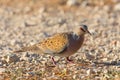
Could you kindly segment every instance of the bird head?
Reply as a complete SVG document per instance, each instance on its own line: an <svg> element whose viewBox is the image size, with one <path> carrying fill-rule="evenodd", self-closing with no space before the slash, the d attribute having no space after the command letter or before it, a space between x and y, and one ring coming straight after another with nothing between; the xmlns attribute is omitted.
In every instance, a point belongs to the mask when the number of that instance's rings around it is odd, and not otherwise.
<svg viewBox="0 0 120 80"><path fill-rule="evenodd" d="M84 35L87 33L91 35L92 35L89 31L87 26L85 25L78 25L78 28L77 26L73 32L75 33L75 34L79 36Z"/></svg>
<svg viewBox="0 0 120 80"><path fill-rule="evenodd" d="M85 25L80 25L80 32L84 34L87 33L91 35L91 33L89 31L87 26Z"/></svg>

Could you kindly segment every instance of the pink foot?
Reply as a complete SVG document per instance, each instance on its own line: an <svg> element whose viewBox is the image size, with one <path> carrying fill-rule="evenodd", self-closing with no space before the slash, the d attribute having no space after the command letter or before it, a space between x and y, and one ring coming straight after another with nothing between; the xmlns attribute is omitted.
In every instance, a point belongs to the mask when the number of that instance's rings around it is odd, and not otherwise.
<svg viewBox="0 0 120 80"><path fill-rule="evenodd" d="M73 60L69 59L69 57L66 57L67 61L71 63L73 63Z"/></svg>

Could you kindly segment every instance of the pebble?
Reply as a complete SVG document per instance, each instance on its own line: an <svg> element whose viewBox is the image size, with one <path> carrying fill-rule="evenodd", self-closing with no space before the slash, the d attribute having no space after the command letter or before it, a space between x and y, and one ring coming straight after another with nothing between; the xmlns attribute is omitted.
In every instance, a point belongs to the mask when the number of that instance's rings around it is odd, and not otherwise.
<svg viewBox="0 0 120 80"><path fill-rule="evenodd" d="M4 73L6 69L4 68L0 68L0 74L3 74Z"/></svg>
<svg viewBox="0 0 120 80"><path fill-rule="evenodd" d="M67 4L68 6L72 6L77 4L77 0L67 0Z"/></svg>
<svg viewBox="0 0 120 80"><path fill-rule="evenodd" d="M120 3L119 3L115 5L114 8L115 11L120 11Z"/></svg>

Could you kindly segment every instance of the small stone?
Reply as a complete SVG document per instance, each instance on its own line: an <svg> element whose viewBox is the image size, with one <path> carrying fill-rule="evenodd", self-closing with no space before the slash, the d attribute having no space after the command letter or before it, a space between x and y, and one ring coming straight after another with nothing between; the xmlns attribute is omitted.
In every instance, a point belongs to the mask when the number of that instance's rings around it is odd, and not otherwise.
<svg viewBox="0 0 120 80"><path fill-rule="evenodd" d="M32 9L30 7L26 6L24 9L25 14L26 13L30 11Z"/></svg>
<svg viewBox="0 0 120 80"><path fill-rule="evenodd" d="M25 25L26 27L38 25L37 24L35 21L31 20L27 20L25 23Z"/></svg>
<svg viewBox="0 0 120 80"><path fill-rule="evenodd" d="M120 9L120 3L119 3L114 6L114 10L119 11Z"/></svg>
<svg viewBox="0 0 120 80"><path fill-rule="evenodd" d="M93 71L90 69L89 69L86 71L87 75L90 75Z"/></svg>
<svg viewBox="0 0 120 80"><path fill-rule="evenodd" d="M40 9L38 11L41 16L41 12L42 13L46 11L46 8L44 7L40 7Z"/></svg>
<svg viewBox="0 0 120 80"><path fill-rule="evenodd" d="M64 19L60 18L59 20L58 18L58 22L60 26L64 24L65 22L66 24L66 19Z"/></svg>
<svg viewBox="0 0 120 80"><path fill-rule="evenodd" d="M20 57L20 62L22 60L29 61L30 56L31 55L27 53L29 52L25 53Z"/></svg>
<svg viewBox="0 0 120 80"><path fill-rule="evenodd" d="M73 75L73 79L76 79L77 75Z"/></svg>
<svg viewBox="0 0 120 80"><path fill-rule="evenodd" d="M27 61L31 61L31 58L29 57L23 57L23 56L19 59L22 61L23 60Z"/></svg>
<svg viewBox="0 0 120 80"><path fill-rule="evenodd" d="M5 72L5 68L0 68L0 74L4 73Z"/></svg>
<svg viewBox="0 0 120 80"><path fill-rule="evenodd" d="M102 61L107 61L109 59L107 58L103 58Z"/></svg>
<svg viewBox="0 0 120 80"><path fill-rule="evenodd" d="M34 76L35 73L31 72L29 72L25 75L28 76Z"/></svg>
<svg viewBox="0 0 120 80"><path fill-rule="evenodd" d="M68 6L72 6L77 4L77 0L68 0L67 3Z"/></svg>
<svg viewBox="0 0 120 80"><path fill-rule="evenodd" d="M8 55L7 56L6 62L7 61L9 63L15 62L19 61L19 57L15 54L10 54Z"/></svg>
<svg viewBox="0 0 120 80"><path fill-rule="evenodd" d="M29 56L28 52L22 55L25 57L30 57L30 54Z"/></svg>

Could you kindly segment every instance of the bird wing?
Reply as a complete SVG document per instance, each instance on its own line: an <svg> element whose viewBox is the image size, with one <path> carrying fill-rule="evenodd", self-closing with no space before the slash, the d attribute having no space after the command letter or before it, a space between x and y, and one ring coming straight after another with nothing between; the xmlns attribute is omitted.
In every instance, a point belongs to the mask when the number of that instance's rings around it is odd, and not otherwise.
<svg viewBox="0 0 120 80"><path fill-rule="evenodd" d="M47 40L44 40L38 44L36 45L45 53L52 53L50 54L56 53L60 53L64 51L67 47L69 45L68 34L66 33L57 33L59 34L55 34L55 35L51 37L46 39Z"/></svg>

